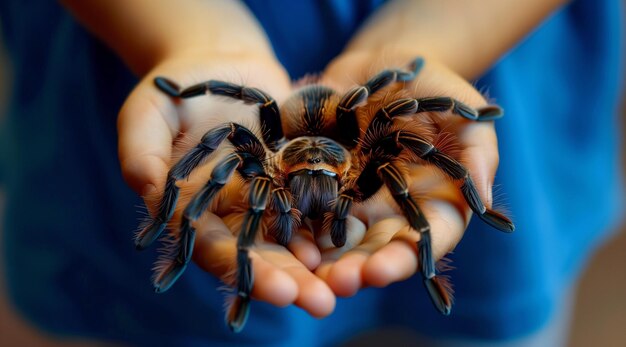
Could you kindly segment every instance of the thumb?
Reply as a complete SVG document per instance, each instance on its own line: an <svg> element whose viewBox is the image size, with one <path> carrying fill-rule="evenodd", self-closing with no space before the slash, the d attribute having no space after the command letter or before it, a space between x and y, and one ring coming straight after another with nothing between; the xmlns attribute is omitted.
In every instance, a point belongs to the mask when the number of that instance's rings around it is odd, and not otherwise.
<svg viewBox="0 0 626 347"><path fill-rule="evenodd" d="M506 232L512 232L515 228L513 223L508 217L492 208L493 204L492 188L497 167L499 160L495 130L492 124L482 123L468 125L460 134L462 142L467 145L461 155L461 160L467 165L471 178L465 178L462 189L467 201L474 212L486 223L499 230ZM472 181L475 187L471 187Z"/></svg>
<svg viewBox="0 0 626 347"><path fill-rule="evenodd" d="M171 101L168 97L153 86L151 78L145 78L129 96L120 111L118 119L118 153L123 176L131 188L141 196L146 197L155 195L165 184L172 147L173 139L179 131L179 124L177 114Z"/></svg>
<svg viewBox="0 0 626 347"><path fill-rule="evenodd" d="M493 203L492 188L499 161L496 133L493 124L481 123L474 123L466 126L459 135L461 142L466 146L461 155L461 160L467 167L478 190L480 197L487 208L491 208Z"/></svg>

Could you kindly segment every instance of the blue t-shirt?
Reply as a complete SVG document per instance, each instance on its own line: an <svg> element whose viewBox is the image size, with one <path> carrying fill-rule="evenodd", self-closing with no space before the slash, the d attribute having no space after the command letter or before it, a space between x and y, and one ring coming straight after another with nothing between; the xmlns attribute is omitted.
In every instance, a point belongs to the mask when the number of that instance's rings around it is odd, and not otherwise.
<svg viewBox="0 0 626 347"><path fill-rule="evenodd" d="M508 113L497 125L502 159L496 182L516 220L517 232L505 236L474 220L452 257L456 270L451 272L456 290L456 302L451 317L442 317L431 307L418 276L384 289L366 289L351 299L339 300L335 313L325 320L315 320L296 307L281 309L255 301L247 327L240 335L231 334L223 323L223 296L216 291L219 281L192 265L177 284L165 294L153 294L149 278L156 251L135 252L131 233L137 226L139 198L123 183L117 159L115 123L117 112L136 81L115 56L82 29L68 14L55 4L42 0L36 6L15 0L0 3L1 23L14 71L13 95L2 127L0 176L7 194L3 243L8 287L13 302L24 315L44 330L137 344L184 345L210 345L252 344L313 346L337 342L363 330L386 325L404 325L430 336L489 338L514 338L536 330L548 320L560 296L567 291L591 252L605 238L618 217L622 189L619 177L616 104L619 90L621 34L620 1L576 1L555 14L476 83L479 88L487 88ZM262 23L279 58L294 78L320 70L338 53L368 15L380 5L378 1L282 1L271 6L251 0L247 3Z"/></svg>

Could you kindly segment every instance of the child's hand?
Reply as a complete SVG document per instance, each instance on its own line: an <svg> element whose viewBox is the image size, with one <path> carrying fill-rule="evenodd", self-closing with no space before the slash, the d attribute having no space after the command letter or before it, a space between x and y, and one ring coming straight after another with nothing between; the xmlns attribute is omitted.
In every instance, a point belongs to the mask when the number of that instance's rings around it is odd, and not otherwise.
<svg viewBox="0 0 626 347"><path fill-rule="evenodd" d="M224 80L260 88L280 102L290 93L290 79L279 63L264 56L247 55L214 57L212 53L196 51L182 53L159 64L147 74L127 99L119 115L119 155L124 176L131 187L142 196L153 215L162 196L168 171L178 157L197 144L203 133L225 122L235 121L258 129L258 119L256 107L214 96L200 96L182 101L170 97L155 87L153 79L157 76L165 76L185 87L212 79ZM280 306L295 304L317 317L328 315L334 308L335 298L328 286L311 272L320 262L319 252L311 239L296 232L288 248L258 240L251 253L255 278L253 294L256 298ZM228 283L232 283L237 256L236 239L222 219L228 223L235 210L230 206L238 204L223 203L217 214L207 214L195 223L197 233L194 251L194 260L200 266ZM192 194L198 191L209 178L213 162L198 169L187 181L178 181L181 191L177 211L173 219L180 222L180 213ZM228 195L236 199L241 198L241 185L232 185L225 188L230 190Z"/></svg>
<svg viewBox="0 0 626 347"><path fill-rule="evenodd" d="M322 254L322 264L315 272L325 280L338 296L353 296L361 287L372 286L383 287L411 276L418 270L418 254L416 244L420 239L420 234L408 227L408 223L389 194L385 193L361 205L355 205L352 212L362 223L351 223L353 230L348 230L348 245L338 250L330 245ZM471 216L471 212L456 183L446 178L432 165L423 166L411 165L408 170L410 191L420 193L420 206L431 227L432 247L435 259L439 259L452 250L460 240ZM498 162L498 148L493 122L474 122L446 111L441 117L432 118L436 128L455 136L458 150L449 152L468 169L477 187L482 200L489 209L492 204L492 185ZM423 69L413 82L405 86L412 97L449 96L459 100L474 108L487 105L485 99L467 82L447 68L427 59ZM338 58L331 63L323 77L325 81L346 90L354 86L359 76L367 78L389 64L374 65L380 60L379 55L360 53L352 53ZM394 57L393 62L400 68L415 57ZM429 113L421 113L417 115L398 117L408 119L412 117L427 119ZM362 75L369 72L369 76Z"/></svg>

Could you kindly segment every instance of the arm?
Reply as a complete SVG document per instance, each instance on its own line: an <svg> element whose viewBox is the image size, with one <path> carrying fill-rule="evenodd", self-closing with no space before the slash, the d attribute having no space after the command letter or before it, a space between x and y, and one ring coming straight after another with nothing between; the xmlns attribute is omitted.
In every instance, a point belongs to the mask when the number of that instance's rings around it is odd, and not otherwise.
<svg viewBox="0 0 626 347"><path fill-rule="evenodd" d="M536 27L566 0L536 0L526 1L504 0L429 1L397 0L388 3L372 17L368 21L347 47L346 52L379 52L385 50L400 51L409 56L421 55L432 60L437 60L466 79L476 78L488 68L502 55Z"/></svg>
<svg viewBox="0 0 626 347"><path fill-rule="evenodd" d="M62 0L62 2L84 26L112 48L128 65L136 74L143 75L158 63L170 56L182 54L191 51L207 51L215 54L244 55L252 52L260 57L274 59L274 55L268 39L259 24L245 6L238 1L216 0L209 1L191 0L168 1L164 0L136 0L132 1L118 0Z"/></svg>

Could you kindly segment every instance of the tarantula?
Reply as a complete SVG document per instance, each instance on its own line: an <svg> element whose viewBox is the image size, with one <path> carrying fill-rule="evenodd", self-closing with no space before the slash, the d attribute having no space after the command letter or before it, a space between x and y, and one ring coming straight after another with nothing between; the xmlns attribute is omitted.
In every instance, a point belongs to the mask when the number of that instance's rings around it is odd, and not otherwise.
<svg viewBox="0 0 626 347"><path fill-rule="evenodd" d="M438 113L447 112L475 121L489 121L502 117L503 110L495 105L475 109L451 97L403 98L393 100L371 114L368 126L359 127L358 109L367 103L369 97L393 83L414 81L424 64L423 59L417 58L405 69L387 69L370 78L365 84L354 87L342 96L329 87L318 84L308 84L292 95L280 109L273 98L261 90L222 81L212 80L182 89L175 82L159 76L153 81L161 91L174 98L190 98L206 94L219 95L259 106L262 140L246 127L233 122L211 129L203 135L199 144L189 151L170 169L159 208L137 235L136 244L138 249L146 248L161 234L174 214L179 194L177 181L184 180L224 142L230 142L232 149L213 169L209 180L191 199L183 211L178 232L174 238L175 248L168 264L155 278L156 292L166 292L184 271L192 256L195 234L193 223L204 213L223 187L238 173L249 188L247 207L237 241L236 297L227 312L227 324L235 332L242 330L248 316L253 279L252 265L248 254L261 227L265 226L268 235L281 245L286 245L300 222L306 218L313 220L322 218L335 246L340 247L346 243L347 219L354 204L365 202L385 186L414 230L422 235L418 244L420 270L429 296L437 310L446 315L450 313L452 303L448 288L437 272L432 254L430 228L410 189L402 169L409 164L430 164L438 168L451 179L459 182L461 192L473 212L490 225L507 233L515 230L512 221L502 214L486 207L481 200L468 170L450 155L434 145L431 137L395 124L399 117L425 112ZM286 119L297 120L297 131L289 140L284 137L280 110ZM328 121L336 123L334 129L327 130Z"/></svg>

